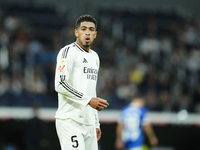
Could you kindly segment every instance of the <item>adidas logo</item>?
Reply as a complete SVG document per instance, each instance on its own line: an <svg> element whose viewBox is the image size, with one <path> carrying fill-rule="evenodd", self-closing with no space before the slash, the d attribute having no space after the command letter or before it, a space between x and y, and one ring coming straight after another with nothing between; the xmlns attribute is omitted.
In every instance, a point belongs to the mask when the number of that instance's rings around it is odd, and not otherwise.
<svg viewBox="0 0 200 150"><path fill-rule="evenodd" d="M88 62L84 57L83 62L84 63L88 63Z"/></svg>

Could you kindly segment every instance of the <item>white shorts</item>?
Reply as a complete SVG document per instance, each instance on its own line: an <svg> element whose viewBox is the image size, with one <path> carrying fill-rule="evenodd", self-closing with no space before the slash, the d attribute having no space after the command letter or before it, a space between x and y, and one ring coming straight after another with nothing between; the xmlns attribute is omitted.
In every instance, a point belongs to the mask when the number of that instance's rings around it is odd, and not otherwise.
<svg viewBox="0 0 200 150"><path fill-rule="evenodd" d="M58 137L60 142L61 148L63 150L98 150L97 138L96 134L96 130L95 126L87 126L76 122L71 119L56 119L56 128Z"/></svg>

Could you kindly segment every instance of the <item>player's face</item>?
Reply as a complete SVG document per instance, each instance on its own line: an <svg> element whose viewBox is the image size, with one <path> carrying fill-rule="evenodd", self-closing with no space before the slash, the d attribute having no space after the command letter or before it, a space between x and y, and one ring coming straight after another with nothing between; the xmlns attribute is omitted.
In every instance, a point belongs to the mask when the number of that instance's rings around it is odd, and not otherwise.
<svg viewBox="0 0 200 150"><path fill-rule="evenodd" d="M84 49L88 51L90 49L91 45L93 42L97 35L97 30L96 32L95 24L91 22L83 22L79 25L81 26L77 29L75 29L75 34L77 38L77 43Z"/></svg>

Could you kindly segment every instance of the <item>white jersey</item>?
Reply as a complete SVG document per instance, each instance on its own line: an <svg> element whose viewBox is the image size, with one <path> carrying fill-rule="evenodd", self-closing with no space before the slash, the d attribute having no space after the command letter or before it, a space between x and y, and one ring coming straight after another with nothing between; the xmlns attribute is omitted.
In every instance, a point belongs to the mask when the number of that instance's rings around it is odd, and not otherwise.
<svg viewBox="0 0 200 150"><path fill-rule="evenodd" d="M55 74L55 89L58 93L58 109L56 112L55 118L64 119L70 118L77 122L87 125L95 125L99 129L99 121L97 111L88 104L92 97L96 97L96 88L98 72L100 63L98 54L94 51L90 49L88 53L80 47L76 42L73 43L62 48L59 52L57 58L57 64Z"/></svg>

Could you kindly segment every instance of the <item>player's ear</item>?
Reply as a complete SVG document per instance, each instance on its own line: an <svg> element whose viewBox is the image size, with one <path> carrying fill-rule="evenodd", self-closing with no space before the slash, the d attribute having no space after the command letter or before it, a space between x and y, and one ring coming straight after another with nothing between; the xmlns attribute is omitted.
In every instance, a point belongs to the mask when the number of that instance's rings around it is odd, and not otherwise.
<svg viewBox="0 0 200 150"><path fill-rule="evenodd" d="M96 31L94 39L95 37L96 39L97 33L97 31Z"/></svg>
<svg viewBox="0 0 200 150"><path fill-rule="evenodd" d="M76 37L78 37L78 32L76 28L74 31Z"/></svg>

